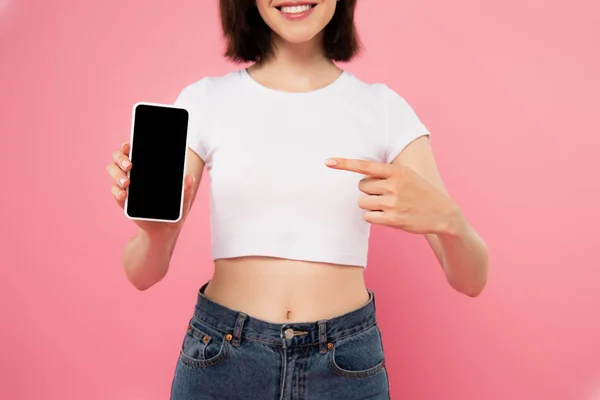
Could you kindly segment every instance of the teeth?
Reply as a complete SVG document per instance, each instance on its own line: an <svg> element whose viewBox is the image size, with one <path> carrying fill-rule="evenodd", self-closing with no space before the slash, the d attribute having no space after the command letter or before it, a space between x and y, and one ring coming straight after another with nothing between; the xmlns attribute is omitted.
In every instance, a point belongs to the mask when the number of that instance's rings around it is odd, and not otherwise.
<svg viewBox="0 0 600 400"><path fill-rule="evenodd" d="M312 6L308 4L304 5L292 6L287 6L281 7L281 11L284 13L291 14L301 13L309 10L313 7Z"/></svg>

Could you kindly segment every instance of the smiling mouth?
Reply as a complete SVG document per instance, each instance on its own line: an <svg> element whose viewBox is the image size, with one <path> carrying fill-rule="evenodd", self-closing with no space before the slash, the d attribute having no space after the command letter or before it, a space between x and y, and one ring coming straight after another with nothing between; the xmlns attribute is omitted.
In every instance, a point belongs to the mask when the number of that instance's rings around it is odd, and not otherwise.
<svg viewBox="0 0 600 400"><path fill-rule="evenodd" d="M315 5L317 4L303 4L299 5L291 5L277 6L276 9L285 14L300 14L309 10L317 6Z"/></svg>

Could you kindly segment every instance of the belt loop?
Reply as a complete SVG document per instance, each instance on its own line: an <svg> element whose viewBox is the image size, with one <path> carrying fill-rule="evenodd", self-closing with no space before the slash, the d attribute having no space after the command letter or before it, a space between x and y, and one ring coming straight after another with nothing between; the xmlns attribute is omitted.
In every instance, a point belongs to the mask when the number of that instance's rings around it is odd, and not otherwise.
<svg viewBox="0 0 600 400"><path fill-rule="evenodd" d="M368 300L373 304L373 308L375 312L376 310L375 293L373 291L369 290L369 295L370 299Z"/></svg>
<svg viewBox="0 0 600 400"><path fill-rule="evenodd" d="M232 343L232 345L236 347L240 345L241 337L242 332L245 321L247 319L247 315L243 313L240 312L238 315L235 326L233 334Z"/></svg>
<svg viewBox="0 0 600 400"><path fill-rule="evenodd" d="M322 354L327 352L327 340L326 325L326 321L318 321L319 343L319 352Z"/></svg>

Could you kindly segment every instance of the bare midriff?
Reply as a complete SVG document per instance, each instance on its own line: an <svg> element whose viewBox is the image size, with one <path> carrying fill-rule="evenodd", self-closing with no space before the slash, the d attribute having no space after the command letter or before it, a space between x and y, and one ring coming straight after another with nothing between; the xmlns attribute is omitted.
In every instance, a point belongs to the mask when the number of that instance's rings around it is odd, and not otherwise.
<svg viewBox="0 0 600 400"><path fill-rule="evenodd" d="M241 257L215 260L215 272L204 294L208 298L228 308L243 312L249 316L273 323L310 322L326 319L341 315L359 308L369 300L369 296L364 279L364 269L359 266L351 266L264 257Z"/></svg>

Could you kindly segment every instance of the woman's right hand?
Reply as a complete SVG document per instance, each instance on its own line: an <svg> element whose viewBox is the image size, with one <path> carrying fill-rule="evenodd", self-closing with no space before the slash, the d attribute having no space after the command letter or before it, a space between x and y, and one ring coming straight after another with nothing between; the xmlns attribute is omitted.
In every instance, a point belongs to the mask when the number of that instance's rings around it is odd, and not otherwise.
<svg viewBox="0 0 600 400"><path fill-rule="evenodd" d="M114 152L112 157L113 161L108 164L106 168L114 183L111 188L112 194L120 208L123 209L127 194L126 190L130 183L127 173L132 167L132 163L129 158L130 144L127 142L122 145L120 149ZM192 200L192 193L195 180L193 174L186 174L184 181L184 194L183 215L179 222L175 223L147 221L141 220L133 220L140 228L150 235L172 232L179 229L189 211Z"/></svg>

